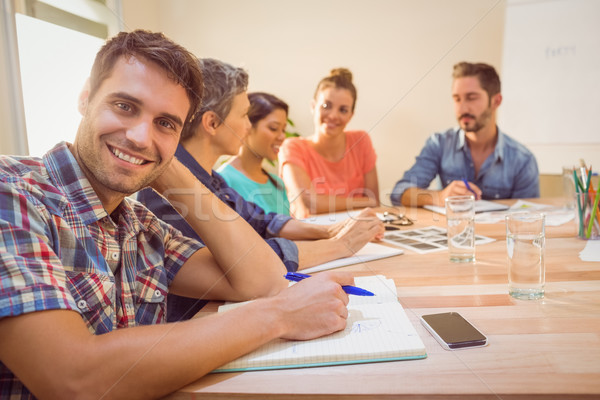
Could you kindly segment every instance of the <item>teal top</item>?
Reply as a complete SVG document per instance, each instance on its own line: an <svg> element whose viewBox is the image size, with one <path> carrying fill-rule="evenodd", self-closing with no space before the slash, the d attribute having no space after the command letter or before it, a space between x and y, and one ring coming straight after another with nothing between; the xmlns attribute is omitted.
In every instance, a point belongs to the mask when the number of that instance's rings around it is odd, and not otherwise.
<svg viewBox="0 0 600 400"><path fill-rule="evenodd" d="M254 203L263 208L266 213L273 212L286 215L290 215L290 206L289 202L283 181L277 176L267 172L269 178L266 183L258 183L250 179L241 172L229 164L225 164L217 169L217 173L225 180L227 184L240 194L246 201Z"/></svg>

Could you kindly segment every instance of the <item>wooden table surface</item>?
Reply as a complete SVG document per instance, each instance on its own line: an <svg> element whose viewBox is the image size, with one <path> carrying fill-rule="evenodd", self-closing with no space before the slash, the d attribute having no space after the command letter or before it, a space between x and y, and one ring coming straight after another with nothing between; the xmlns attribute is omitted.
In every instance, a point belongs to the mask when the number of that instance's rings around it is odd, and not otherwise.
<svg viewBox="0 0 600 400"><path fill-rule="evenodd" d="M231 399L396 399L600 399L600 262L582 262L578 256L586 242L575 237L575 222L571 222L559 227L549 227L546 232L546 294L545 299L530 301L512 299L508 294L504 222L492 226L476 225L476 233L496 238L495 242L476 247L476 263L460 264L450 263L446 251L421 255L407 250L403 255L343 268L359 276L381 274L394 279L398 289L399 300L426 346L427 359L340 366L236 373L210 374L167 398L174 399L226 398ZM485 347L453 351L444 350L417 320L421 314L458 311L488 336L489 345ZM406 213L416 221L414 226L445 225L445 217L420 209ZM211 304L206 311L215 310L216 304Z"/></svg>

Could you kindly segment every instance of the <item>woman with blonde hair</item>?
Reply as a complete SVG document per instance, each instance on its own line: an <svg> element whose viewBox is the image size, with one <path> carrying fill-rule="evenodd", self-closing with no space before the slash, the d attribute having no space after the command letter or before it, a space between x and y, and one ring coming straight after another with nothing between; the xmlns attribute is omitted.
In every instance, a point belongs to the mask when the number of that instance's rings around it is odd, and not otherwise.
<svg viewBox="0 0 600 400"><path fill-rule="evenodd" d="M312 102L315 130L313 135L306 138L291 138L284 142L279 156L281 176L287 188L293 216L303 218L313 214L329 213L358 208L379 206L379 191L376 167L376 156L369 134L364 131L345 131L346 126L353 116L357 97L356 89L352 81L352 74L347 68L337 68L319 82Z"/></svg>

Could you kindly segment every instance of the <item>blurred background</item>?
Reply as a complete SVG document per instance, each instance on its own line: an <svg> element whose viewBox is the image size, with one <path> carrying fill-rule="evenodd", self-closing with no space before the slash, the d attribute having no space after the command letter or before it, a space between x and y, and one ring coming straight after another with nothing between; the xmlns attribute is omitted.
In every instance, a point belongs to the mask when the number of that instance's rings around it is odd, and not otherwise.
<svg viewBox="0 0 600 400"><path fill-rule="evenodd" d="M314 132L310 105L318 81L336 67L350 68L359 93L355 114L348 128L366 130L371 135L378 157L377 163L382 202L389 205L389 193L404 171L411 166L428 136L456 125L451 96L452 66L459 61L484 62L496 67L502 79L504 101L499 110L499 128L528 146L536 155L542 177L542 195L561 195L563 167L579 166L579 159L600 167L600 135L594 122L600 108L600 43L600 0L307 0L297 1L265 0L2 0L2 36L1 45L0 153L41 155L60 140L72 141L78 127L77 96L89 72L95 54L106 38L121 30L146 29L162 32L200 57L214 57L246 69L250 76L250 91L268 91L290 104L290 118L296 126L289 129L307 137Z"/></svg>

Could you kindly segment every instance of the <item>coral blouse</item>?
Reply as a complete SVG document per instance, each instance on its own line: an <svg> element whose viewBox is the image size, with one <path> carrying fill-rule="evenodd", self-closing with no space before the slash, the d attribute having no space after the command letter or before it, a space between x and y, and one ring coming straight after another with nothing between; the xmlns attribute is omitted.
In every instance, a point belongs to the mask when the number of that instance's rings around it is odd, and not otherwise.
<svg viewBox="0 0 600 400"><path fill-rule="evenodd" d="M291 163L304 169L309 176L317 194L335 195L347 197L364 196L364 189L365 183L364 176L374 168L376 163L376 154L368 133L364 131L346 131L346 149L344 157L339 162L331 162L323 158L312 146L310 140L301 137L286 139L280 149L279 160L280 169L287 163Z"/></svg>

